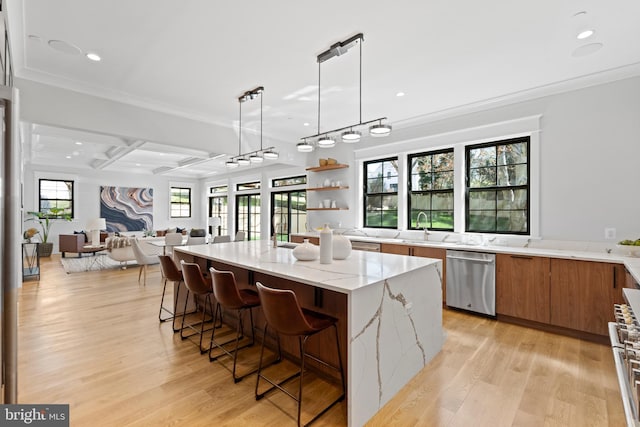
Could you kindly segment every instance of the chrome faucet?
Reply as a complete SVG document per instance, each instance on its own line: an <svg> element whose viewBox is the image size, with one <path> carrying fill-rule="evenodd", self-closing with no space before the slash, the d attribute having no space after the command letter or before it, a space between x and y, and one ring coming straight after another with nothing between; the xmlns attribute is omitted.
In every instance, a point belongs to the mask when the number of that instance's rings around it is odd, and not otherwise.
<svg viewBox="0 0 640 427"><path fill-rule="evenodd" d="M428 218L427 215L424 211L420 211L417 216L416 219L416 228L420 228L420 219L421 215L424 216L425 222L429 223L428 222ZM424 240L428 240L428 237L430 233L426 224L423 228L424 232Z"/></svg>

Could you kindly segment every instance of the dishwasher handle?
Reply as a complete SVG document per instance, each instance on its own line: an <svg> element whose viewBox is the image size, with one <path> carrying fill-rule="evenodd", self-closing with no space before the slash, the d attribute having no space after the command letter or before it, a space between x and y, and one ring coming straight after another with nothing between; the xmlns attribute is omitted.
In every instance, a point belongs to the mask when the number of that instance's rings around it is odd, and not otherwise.
<svg viewBox="0 0 640 427"><path fill-rule="evenodd" d="M490 264L494 263L494 259L480 259L463 257L455 256L446 256L447 259L463 260L468 261L481 263Z"/></svg>

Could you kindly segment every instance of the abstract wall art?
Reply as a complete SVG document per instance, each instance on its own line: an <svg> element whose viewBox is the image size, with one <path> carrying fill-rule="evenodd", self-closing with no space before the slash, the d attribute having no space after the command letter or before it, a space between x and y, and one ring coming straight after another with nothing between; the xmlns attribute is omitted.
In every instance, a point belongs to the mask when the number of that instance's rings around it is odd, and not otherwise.
<svg viewBox="0 0 640 427"><path fill-rule="evenodd" d="M100 217L105 218L108 232L121 232L132 231L153 230L153 188L121 187L101 186L100 191Z"/></svg>

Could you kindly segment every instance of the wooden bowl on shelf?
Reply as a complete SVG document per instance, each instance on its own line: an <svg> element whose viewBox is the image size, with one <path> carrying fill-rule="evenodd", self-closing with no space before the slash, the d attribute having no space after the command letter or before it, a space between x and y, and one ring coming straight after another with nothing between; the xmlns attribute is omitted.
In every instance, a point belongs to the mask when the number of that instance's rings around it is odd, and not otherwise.
<svg viewBox="0 0 640 427"><path fill-rule="evenodd" d="M326 166L328 162L328 160L323 158L320 158L319 161L319 166Z"/></svg>
<svg viewBox="0 0 640 427"><path fill-rule="evenodd" d="M337 160L332 158L328 158L327 160L327 164L329 165L333 165L337 164Z"/></svg>

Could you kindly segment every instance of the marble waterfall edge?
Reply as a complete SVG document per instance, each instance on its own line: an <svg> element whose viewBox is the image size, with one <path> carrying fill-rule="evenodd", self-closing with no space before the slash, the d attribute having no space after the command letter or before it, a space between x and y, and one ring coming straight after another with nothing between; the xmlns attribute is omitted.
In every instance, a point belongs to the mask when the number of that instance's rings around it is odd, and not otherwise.
<svg viewBox="0 0 640 427"><path fill-rule="evenodd" d="M350 412L349 425L361 426L387 402L441 350L444 339L442 324L442 263L438 262L379 282L375 285L357 290L357 307L350 304L350 318L351 364L348 369L349 396L358 396L357 403L349 398Z"/></svg>

